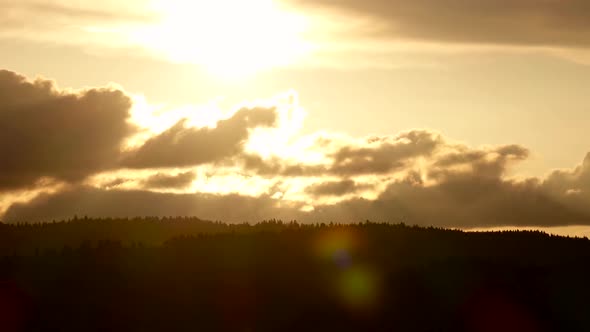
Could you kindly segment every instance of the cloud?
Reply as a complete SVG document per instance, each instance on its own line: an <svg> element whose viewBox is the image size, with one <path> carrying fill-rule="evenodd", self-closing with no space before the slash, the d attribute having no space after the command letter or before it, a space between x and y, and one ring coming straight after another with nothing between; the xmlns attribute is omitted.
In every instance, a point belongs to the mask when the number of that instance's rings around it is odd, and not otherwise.
<svg viewBox="0 0 590 332"><path fill-rule="evenodd" d="M413 1L399 0L289 0L307 10L311 8L348 14L355 18L366 18L368 22L365 33L369 33L374 37L457 43L545 46L590 47L590 3L585 0L515 0L511 1L497 0L417 0Z"/></svg>
<svg viewBox="0 0 590 332"><path fill-rule="evenodd" d="M0 39L19 40L47 43L53 45L57 44L80 47L85 51L90 51L96 54L101 51L133 50L135 55L147 56L147 54L133 38L136 32L159 21L161 16L152 9L147 0L128 0L124 1L110 0L104 0L99 2L88 0L20 0L16 1L8 0L0 0Z"/></svg>
<svg viewBox="0 0 590 332"><path fill-rule="evenodd" d="M205 219L212 220L222 220L228 222L251 222L280 217L286 217L274 205L274 201L269 198L263 197L256 198L238 195L184 194L158 193L139 190L132 191L114 190L110 191L88 187L73 187L53 195L41 195L26 204L16 204L10 207L3 217L3 221L12 222L24 221L31 222L39 222L72 218L75 215L82 216L121 217L148 216L194 216L198 215Z"/></svg>
<svg viewBox="0 0 590 332"><path fill-rule="evenodd" d="M528 149L517 145L509 145L490 148L474 149L469 149L468 147L455 145L448 148L451 151L436 157L431 169L428 171L428 177L439 180L448 177L456 176L457 170L464 170L471 172L479 177L489 179L501 178L505 173L510 162L526 160L529 155Z"/></svg>
<svg viewBox="0 0 590 332"><path fill-rule="evenodd" d="M14 17L16 13L21 15L21 19L25 19L27 15L36 15L55 18L55 16L81 20L105 21L109 22L116 21L148 21L149 17L137 15L132 13L123 13L111 7L110 10L105 10L105 6L101 6L101 8L97 8L89 3L84 4L84 1L75 3L67 3L35 1L21 0L17 2L11 1L0 0L0 8L5 16L9 16Z"/></svg>
<svg viewBox="0 0 590 332"><path fill-rule="evenodd" d="M273 108L243 108L237 112L229 119L218 121L216 128L201 128L187 127L184 120L179 121L176 125L157 136L150 139L142 146L128 155L123 162L123 166L140 169L145 168L179 167L201 165L201 164L217 162L242 152L244 145L249 137L250 129L261 127L270 127L275 125L277 118L277 111Z"/></svg>
<svg viewBox="0 0 590 332"><path fill-rule="evenodd" d="M581 165L569 170L557 170L551 173L543 184L543 189L547 192L551 193L552 197L575 209L582 211L588 210L590 205L590 153L588 153Z"/></svg>
<svg viewBox="0 0 590 332"><path fill-rule="evenodd" d="M408 159L430 154L436 149L438 145L442 142L438 134L426 131L412 131L393 137L388 136L369 138L364 146L356 147L350 147L346 146L341 148L331 156L334 162L331 167L332 171L337 174L361 174L388 173L395 169L403 167Z"/></svg>
<svg viewBox="0 0 590 332"><path fill-rule="evenodd" d="M312 185L304 190L309 194L316 197L320 196L343 196L349 194L353 194L363 190L373 188L373 186L368 184L359 184L352 180L348 179L345 180L324 182Z"/></svg>
<svg viewBox="0 0 590 332"><path fill-rule="evenodd" d="M199 128L187 126L188 120L182 120L155 136L147 137L145 143L131 147L126 144L131 139L151 134L147 131L142 132L132 121L131 110L134 106L131 97L119 88L111 87L76 90L58 88L53 81L40 78L33 81L11 71L0 71L0 157L0 191L8 191L39 187L61 182L73 184L82 182L90 176L100 173L120 171L126 168L133 170L163 168L176 168L216 163L242 153L253 129L277 126L279 112L275 106L241 108L229 118L219 121L214 128L205 127ZM191 172L172 177L160 174L144 181L141 185L154 188L177 188L190 181ZM128 178L138 185L142 180L135 175L129 174Z"/></svg>
<svg viewBox="0 0 590 332"><path fill-rule="evenodd" d="M335 138L321 138L317 140L315 148L321 151L330 162L326 164L319 164L285 163L277 158L266 160L256 155L246 154L241 156L243 167L247 170L253 171L260 175L273 176L281 175L298 177L330 175L345 176L384 174L389 174L394 171L406 168L409 162L418 157L432 154L443 142L440 134L424 130L414 130L396 135L377 137L371 137L352 143L340 141Z"/></svg>
<svg viewBox="0 0 590 332"><path fill-rule="evenodd" d="M411 130L397 134L360 138L324 133L298 136L295 132L281 133L283 113L280 106L248 107L240 109L230 117L219 121L215 127L190 127L185 120L148 139L141 145L122 152L122 145L139 131L130 122L131 99L121 90L114 88L95 88L77 91L59 89L54 82L43 79L32 81L12 72L0 70L0 190L24 193L23 198L6 200L10 206L3 217L4 221L37 221L68 218L75 214L102 217L184 215L233 222L278 218L308 222L404 221L413 224L453 227L538 226L590 225L590 153L578 167L554 171L546 177L517 179L507 176L512 165L528 158L530 150L516 144L474 147L450 139L432 130ZM231 194L179 193L189 189ZM44 187L38 184L52 181L60 185ZM152 192L152 190L175 189L173 193ZM160 169L190 167L190 171ZM272 139L272 150L264 144ZM49 187L51 192L38 194Z"/></svg>
<svg viewBox="0 0 590 332"><path fill-rule="evenodd" d="M514 162L525 160L529 155L528 149L517 145L509 145L492 147L472 148L464 144L450 141L437 132L425 130L412 130L401 134L367 138L358 140L318 137L310 149L322 154L325 161L320 163L297 163L276 157L264 158L258 155L246 153L238 156L237 161L243 169L265 177L306 177L335 176L347 178L366 175L375 176L388 176L393 174L406 172L417 167L427 167L430 180L440 179L459 170L467 170L476 172L482 176L494 178L502 176L508 165Z"/></svg>
<svg viewBox="0 0 590 332"><path fill-rule="evenodd" d="M577 194L556 193L555 187L567 188L584 186L586 180L582 174L583 165L572 172L563 171L559 173L563 178L558 179L555 174L546 180L535 178L520 180L509 180L502 176L506 171L505 158L520 150L513 147L505 147L497 149L490 149L487 153L468 151L462 156L453 155L452 159L469 166L461 168L452 168L457 164L446 158L436 166L435 173L440 174L441 167L445 167L444 176L435 177L437 181L429 184L425 181L434 171L428 170L423 174L416 171L410 172L405 178L391 182L385 191L374 200L356 199L345 201L334 205L317 207L315 213L315 219L341 221L357 221L367 219L379 221L402 221L412 224L431 225L449 227L534 226L556 226L590 224L590 196L581 197ZM569 179L569 184L564 183L564 177ZM481 159L487 160L482 168ZM472 156L486 154L484 158ZM521 155L525 151L520 151L515 155ZM506 154L498 156L498 151Z"/></svg>
<svg viewBox="0 0 590 332"><path fill-rule="evenodd" d="M356 222L366 220L397 222L434 226L454 227L529 226L556 226L590 224L590 212L573 209L544 194L535 182L517 183L458 178L433 187L418 186L407 182L398 182L390 185L387 191L374 200L356 198L333 205L317 205L312 212L301 212L301 205L281 206L279 201L264 197L248 197L236 195L180 194L165 194L146 191L107 191L89 188L61 192L53 195L43 195L25 204L15 204L8 210L3 219L8 222L25 221L29 222L68 218L76 214L105 217L116 217L182 215L198 216L205 219L238 222L246 221L253 222L271 218L294 219L306 222Z"/></svg>
<svg viewBox="0 0 590 332"><path fill-rule="evenodd" d="M304 189L311 203L316 198L340 196L361 192L365 189L376 189L375 183L388 183L375 199L360 195L356 198L340 200L335 204L312 203L314 211L303 217L313 220L351 222L369 219L379 221L405 221L409 223L452 227L527 226L540 226L586 224L590 223L590 210L588 206L590 189L590 155L581 166L571 170L556 171L549 178L510 179L506 177L509 169L513 164L527 159L530 153L527 148L517 145L486 146L474 148L448 139L437 133L424 130L414 130L402 134L357 140L319 139L312 148L323 151L328 161L322 164L294 163L276 158L266 160L260 157L247 156L244 160L244 168L266 177L286 177L313 178L320 180ZM339 180L321 181L325 176L342 178ZM368 183L363 180L366 176L377 177Z"/></svg>
<svg viewBox="0 0 590 332"><path fill-rule="evenodd" d="M60 26L66 26L75 23L87 25L105 23L149 23L155 20L154 14L145 10L145 1L137 0L126 1L125 5L109 0L102 2L101 6L97 7L96 2L85 0L73 2L74 1L56 1L24 0L14 1L0 0L0 26L6 29L22 29L26 27L50 27L54 29Z"/></svg>
<svg viewBox="0 0 590 332"><path fill-rule="evenodd" d="M456 178L434 186L417 185L406 182L397 182L390 185L386 191L375 200L355 199L328 206L316 208L316 219L346 222L359 221L367 219L388 222L404 222L411 224L434 226L471 228L476 227L509 226L556 226L590 224L590 211L582 211L571 208L541 191L535 183L520 183L486 180L473 178Z"/></svg>
<svg viewBox="0 0 590 332"><path fill-rule="evenodd" d="M582 164L572 170L557 170L551 173L546 181L545 186L552 190L564 193L571 191L580 193L585 192L590 194L590 153L588 153L585 158Z"/></svg>
<svg viewBox="0 0 590 332"><path fill-rule="evenodd" d="M80 181L92 174L114 167L118 159L123 140L135 132L135 127L127 122L132 104L131 100L123 91L112 88L95 88L79 91L59 90L53 81L42 79L31 81L13 72L0 70L0 159L0 190L14 189L33 185L39 180L46 177L69 182Z"/></svg>
<svg viewBox="0 0 590 332"><path fill-rule="evenodd" d="M180 189L188 187L192 183L196 176L195 172L189 171L190 172L179 173L175 175L171 175L163 173L158 173L142 181L142 185L146 188L161 189L173 188Z"/></svg>
<svg viewBox="0 0 590 332"><path fill-rule="evenodd" d="M233 194L229 195L191 194L167 194L138 190L134 191L104 190L87 187L72 188L52 195L41 195L28 203L14 204L5 214L4 221L38 221L67 218L75 214L99 217L128 217L140 215L189 215L212 220L222 220L230 222L257 221L270 218L295 219L305 222L355 222L367 220L415 224L433 226L470 228L504 226L547 226L590 225L590 207L588 197L584 198L584 206L576 195L557 194L548 183L557 181L553 176L545 180L534 178L519 180L504 179L501 175L507 170L489 173L487 168L474 167L481 158L464 157L461 161L475 159L469 162L473 167L454 168L455 163L439 167L450 167L444 176L429 184L424 178L428 176L429 170L422 173L417 170L409 171L404 178L392 180L376 199L354 198L331 204L286 201L265 195L258 197L249 197ZM506 157L497 157L498 151L504 152L505 156L519 150L512 147L488 148L487 159L501 169ZM329 194L339 191L343 186L343 191L364 184L358 183L353 184L344 180L342 185L336 182L315 186L316 191ZM587 163L571 171L560 172L574 177L573 184L579 186L584 185ZM313 211L303 212L302 208L311 204ZM474 151L466 151L467 156Z"/></svg>

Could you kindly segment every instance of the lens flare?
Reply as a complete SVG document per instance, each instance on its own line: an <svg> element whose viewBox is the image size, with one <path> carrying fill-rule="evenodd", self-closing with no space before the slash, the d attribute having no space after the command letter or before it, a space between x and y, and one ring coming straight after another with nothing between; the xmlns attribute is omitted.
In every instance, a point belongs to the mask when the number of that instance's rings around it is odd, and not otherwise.
<svg viewBox="0 0 590 332"><path fill-rule="evenodd" d="M330 262L341 268L346 268L351 266L352 262L352 254L358 246L359 242L353 233L349 231L339 230L328 232L320 235L316 242L316 251L321 258Z"/></svg>
<svg viewBox="0 0 590 332"><path fill-rule="evenodd" d="M377 298L378 284L376 274L369 269L361 267L354 267L348 269L340 275L339 286L340 293L346 304L356 309L367 309L373 306Z"/></svg>
<svg viewBox="0 0 590 332"><path fill-rule="evenodd" d="M369 311L376 305L380 289L379 274L362 261L361 256L358 252L362 249L363 243L362 238L359 233L348 230L341 229L337 229L322 234L317 238L316 245L316 250L319 257L332 268L335 268L330 276L330 281L335 287L337 297L341 300L344 305L357 312L364 312Z"/></svg>

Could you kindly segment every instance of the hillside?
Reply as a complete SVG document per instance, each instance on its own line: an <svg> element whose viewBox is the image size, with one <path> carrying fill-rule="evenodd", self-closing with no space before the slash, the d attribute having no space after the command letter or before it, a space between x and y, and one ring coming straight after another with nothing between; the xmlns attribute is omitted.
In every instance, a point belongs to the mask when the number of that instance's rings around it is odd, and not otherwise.
<svg viewBox="0 0 590 332"><path fill-rule="evenodd" d="M8 331L585 331L589 325L590 295L589 240L558 237L536 232L466 233L461 231L366 223L355 225L304 225L274 221L251 225L229 225L189 218L114 220L90 220L85 218L62 222L33 225L0 225L0 330Z"/></svg>

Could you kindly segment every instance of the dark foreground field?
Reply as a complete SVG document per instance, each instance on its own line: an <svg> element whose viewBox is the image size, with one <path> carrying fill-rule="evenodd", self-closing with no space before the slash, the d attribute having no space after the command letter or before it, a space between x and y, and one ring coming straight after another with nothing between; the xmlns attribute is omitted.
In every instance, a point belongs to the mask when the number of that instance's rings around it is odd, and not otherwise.
<svg viewBox="0 0 590 332"><path fill-rule="evenodd" d="M554 237L535 232L475 233L367 223L353 226L306 226L269 222L255 226L241 225L233 226L190 219L84 220L34 226L0 226L0 331L394 331L590 331L590 240Z"/></svg>

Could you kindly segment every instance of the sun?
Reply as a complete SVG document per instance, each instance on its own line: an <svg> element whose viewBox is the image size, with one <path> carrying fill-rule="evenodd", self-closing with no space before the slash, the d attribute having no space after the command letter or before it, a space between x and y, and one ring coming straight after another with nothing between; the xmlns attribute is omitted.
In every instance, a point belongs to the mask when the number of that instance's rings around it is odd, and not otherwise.
<svg viewBox="0 0 590 332"><path fill-rule="evenodd" d="M193 63L201 66L214 75L227 78L237 78L246 76L275 67L286 66L295 63L310 52L312 47L304 38L308 23L304 16L291 11L272 0L153 0L152 6L161 19L156 23L133 33L133 40L174 62Z"/></svg>

